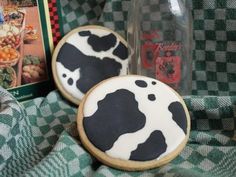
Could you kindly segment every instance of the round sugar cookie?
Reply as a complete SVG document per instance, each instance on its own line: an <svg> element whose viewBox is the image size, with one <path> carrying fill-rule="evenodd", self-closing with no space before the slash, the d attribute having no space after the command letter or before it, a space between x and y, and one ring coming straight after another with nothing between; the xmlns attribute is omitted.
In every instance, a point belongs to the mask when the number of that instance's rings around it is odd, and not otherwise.
<svg viewBox="0 0 236 177"><path fill-rule="evenodd" d="M113 31L107 28L99 26L84 26L76 29L67 34L59 43L55 49L52 59L52 70L54 79L56 84L58 88L65 97L72 102L76 104L79 104L85 93L92 87L101 81L114 76L125 75L127 74L128 66L128 54L127 43L123 38Z"/></svg>
<svg viewBox="0 0 236 177"><path fill-rule="evenodd" d="M77 124L80 137L82 143L89 152L106 165L116 168L130 171L143 170L157 167L165 164L172 160L182 151L186 144L189 137L190 129L190 117L183 99L171 88L165 84L154 79L142 76L132 75L126 76L114 77L101 82L95 86L86 94L79 107L77 118Z"/></svg>

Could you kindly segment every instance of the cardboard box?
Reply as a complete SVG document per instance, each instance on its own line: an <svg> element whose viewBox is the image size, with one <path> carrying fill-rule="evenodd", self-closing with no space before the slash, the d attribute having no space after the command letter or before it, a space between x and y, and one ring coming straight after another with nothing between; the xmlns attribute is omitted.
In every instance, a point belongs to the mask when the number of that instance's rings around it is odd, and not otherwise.
<svg viewBox="0 0 236 177"><path fill-rule="evenodd" d="M50 91L55 88L51 72L51 58L54 47L63 34L61 22L60 6L59 1L53 0L23 0L19 1L13 0L0 0L0 85L6 89L16 97L19 101L23 101L37 97L46 95Z"/></svg>

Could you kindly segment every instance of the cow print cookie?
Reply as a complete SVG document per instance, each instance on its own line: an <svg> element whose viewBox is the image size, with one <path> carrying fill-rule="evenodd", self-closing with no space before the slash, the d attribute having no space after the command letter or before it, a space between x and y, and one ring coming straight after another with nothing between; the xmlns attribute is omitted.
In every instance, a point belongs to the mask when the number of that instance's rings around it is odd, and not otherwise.
<svg viewBox="0 0 236 177"><path fill-rule="evenodd" d="M64 96L75 104L79 104L85 93L92 87L101 81L114 76L125 75L127 74L128 62L128 54L127 43L119 35L112 31L106 28L98 26L84 26L76 29L71 32L62 39L57 46L53 55L52 64L53 75L57 86Z"/></svg>
<svg viewBox="0 0 236 177"><path fill-rule="evenodd" d="M105 164L117 168L131 171L148 169L160 166L167 163L176 157L186 145L189 136L190 128L190 120L188 111L181 97L175 91L165 84L161 82L148 77L131 75L127 76L114 77L106 80L93 87L85 96L80 105L77 118L78 129L82 143L89 152Z"/></svg>

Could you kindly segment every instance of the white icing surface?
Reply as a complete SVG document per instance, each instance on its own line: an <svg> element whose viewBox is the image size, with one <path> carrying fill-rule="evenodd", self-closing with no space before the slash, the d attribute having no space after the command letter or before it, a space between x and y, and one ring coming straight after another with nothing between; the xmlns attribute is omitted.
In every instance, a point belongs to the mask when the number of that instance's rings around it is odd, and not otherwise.
<svg viewBox="0 0 236 177"><path fill-rule="evenodd" d="M88 96L84 106L84 117L88 117L92 115L97 111L98 105L97 106L98 101L103 100L107 94L112 93L120 89L127 89L135 94L135 98L138 102L140 111L145 114L146 118L146 123L143 129L133 133L127 133L120 136L111 149L105 152L110 156L121 159L128 160L130 156L132 151L136 149L139 144L145 142L150 135L154 130L160 130L165 137L167 146L166 152L161 155L158 159L174 151L180 144L184 140L186 136L183 131L176 123L172 118L172 113L167 109L171 102L180 101L180 100L177 96L169 87L162 83L153 79L145 77L131 76L124 77L117 77L112 79L108 82L101 84ZM134 82L139 79L144 80L148 83L148 87L144 88L138 87ZM156 101L152 101L148 100L148 95L153 93L156 97ZM152 85L152 81L158 82L156 85Z"/></svg>
<svg viewBox="0 0 236 177"><path fill-rule="evenodd" d="M66 41L66 42L74 46L80 50L83 54L90 56L94 56L102 60L105 57L109 57L114 59L122 65L122 67L120 71L120 75L125 75L127 74L128 66L128 59L124 60L122 60L118 57L112 54L115 48L119 45L120 39L117 38L117 40L116 45L112 48L106 51L97 52L93 50L91 46L87 43L88 36L80 36L77 32L68 37ZM63 65L59 65L58 61L56 67L57 69L57 73L59 80L61 84L67 92L77 99L81 100L82 99L84 95L76 86L76 81L80 78L79 67L76 71L72 72L69 70L63 67ZM90 31L91 33L101 37L106 35L111 34L111 32L104 29L100 29L100 28L97 29L93 28L92 30L86 29L82 30L85 31ZM63 73L67 74L69 76L74 79L74 83L71 87L67 82L68 78L63 78L62 75Z"/></svg>

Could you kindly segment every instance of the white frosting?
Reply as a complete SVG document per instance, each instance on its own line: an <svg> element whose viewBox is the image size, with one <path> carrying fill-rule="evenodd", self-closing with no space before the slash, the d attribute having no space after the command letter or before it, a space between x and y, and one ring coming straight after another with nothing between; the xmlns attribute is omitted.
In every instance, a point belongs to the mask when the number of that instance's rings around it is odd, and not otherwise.
<svg viewBox="0 0 236 177"><path fill-rule="evenodd" d="M126 89L130 91L135 94L135 98L138 102L140 111L145 114L146 118L146 123L143 129L133 133L127 133L120 136L114 144L112 148L105 152L110 156L126 160L128 160L131 154L131 152L135 150L140 143L144 143L150 135L154 130L159 130L164 134L167 147L166 152L162 154L159 158L160 158L174 151L180 144L184 140L186 136L183 131L176 123L172 118L172 113L167 109L171 102L180 101L179 97L167 86L164 84L151 78L135 76L127 76L125 77L117 77L110 80L101 84L94 89L87 98L84 107L83 114L84 112L84 117L88 117L92 115L97 111L98 107L98 102L103 99L104 99L107 94L112 93L120 89ZM134 82L139 79L147 82L148 86L145 88L138 87ZM156 97L156 101L152 101L148 100L148 95L153 93ZM152 85L152 81L158 82L156 85Z"/></svg>
<svg viewBox="0 0 236 177"><path fill-rule="evenodd" d="M81 36L76 32L67 38L66 42L74 46L80 50L83 54L91 56L94 56L102 60L104 57L108 57L112 58L116 61L122 65L122 67L120 71L120 75L125 75L127 74L128 66L128 59L124 60L122 60L118 57L114 55L113 54L114 49L119 45L120 40L118 37L117 40L116 45L110 49L106 51L97 52L93 50L91 46L87 43L88 37L89 36ZM69 70L65 68L58 62L57 62L56 66L57 70L57 74L60 82L64 89L74 97L79 100L83 99L84 94L76 87L76 81L80 78L79 69L79 67L76 71L72 72ZM104 29L97 28L97 29L93 28L92 30L86 29L83 30L85 31L90 31L91 33L101 37L106 35L111 34L111 32ZM70 86L67 82L67 81L69 77L73 78L74 82L72 86ZM63 73L67 74L68 77L64 78L62 75Z"/></svg>

